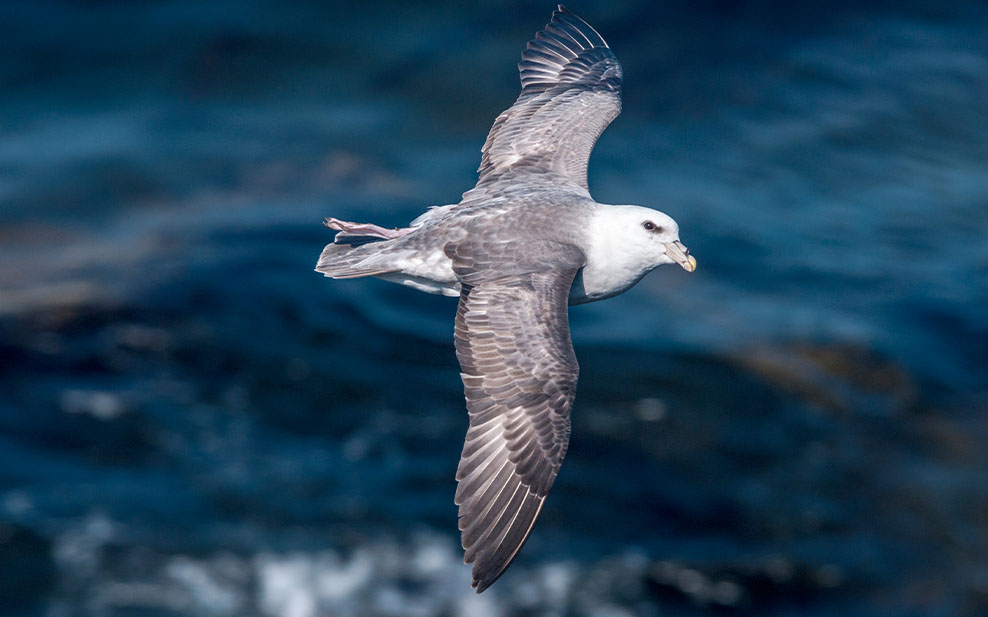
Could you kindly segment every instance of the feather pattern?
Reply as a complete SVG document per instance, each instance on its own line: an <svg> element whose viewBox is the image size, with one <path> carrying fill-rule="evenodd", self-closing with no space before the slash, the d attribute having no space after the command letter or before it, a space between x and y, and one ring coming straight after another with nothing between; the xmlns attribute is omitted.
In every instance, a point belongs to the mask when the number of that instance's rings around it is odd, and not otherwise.
<svg viewBox="0 0 988 617"><path fill-rule="evenodd" d="M522 92L514 104L498 116L483 147L478 186L491 182L510 180L515 173L550 172L561 175L584 189L587 189L587 169L590 153L601 133L620 112L622 71L620 64L602 37L586 22L560 5L547 25L529 42L519 65Z"/></svg>
<svg viewBox="0 0 988 617"><path fill-rule="evenodd" d="M582 252L570 245L546 242L543 246L527 247L524 253L551 255L562 261L551 264L530 263L516 245L486 241L450 243L446 249L462 287L455 328L455 345L461 368L470 422L456 477L458 484L455 501L459 508L459 521L466 563L473 563L473 585L482 592L503 573L526 541L557 474L567 448L570 428L569 414L575 397L578 369L569 334L567 308L569 289L583 259Z"/></svg>

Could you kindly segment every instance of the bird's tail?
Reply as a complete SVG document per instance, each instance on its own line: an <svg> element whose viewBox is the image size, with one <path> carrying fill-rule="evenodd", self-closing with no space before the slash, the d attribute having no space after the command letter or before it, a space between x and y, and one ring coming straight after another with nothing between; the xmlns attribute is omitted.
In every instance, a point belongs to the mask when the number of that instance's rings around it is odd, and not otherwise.
<svg viewBox="0 0 988 617"><path fill-rule="evenodd" d="M339 232L333 243L327 245L322 252L316 266L315 270L328 277L340 279L380 275L398 271L394 241L412 231L413 228L387 229L371 224L351 223L332 218L325 221L326 226Z"/></svg>

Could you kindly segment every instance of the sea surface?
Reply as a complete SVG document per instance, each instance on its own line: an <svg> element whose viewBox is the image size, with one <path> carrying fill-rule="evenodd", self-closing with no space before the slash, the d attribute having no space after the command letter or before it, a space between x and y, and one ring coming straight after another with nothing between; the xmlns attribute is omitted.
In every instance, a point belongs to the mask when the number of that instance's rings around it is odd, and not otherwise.
<svg viewBox="0 0 988 617"><path fill-rule="evenodd" d="M467 423L451 335L456 302L376 280L330 281L312 270L331 233L320 224L326 215L400 227L431 205L454 203L474 182L480 147L493 118L518 95L516 62L525 43L548 19L554 4L518 2L6 1L0 4L0 614L16 617L688 616L693 615L988 616L988 5L982 2L624 2L571 5L607 38L625 67L624 111L600 140L590 163L590 188L600 202L654 206L676 218L699 269L660 268L620 298L571 309L573 339L582 370L569 453L534 533L514 565L487 593L475 595L458 543L453 476Z"/></svg>

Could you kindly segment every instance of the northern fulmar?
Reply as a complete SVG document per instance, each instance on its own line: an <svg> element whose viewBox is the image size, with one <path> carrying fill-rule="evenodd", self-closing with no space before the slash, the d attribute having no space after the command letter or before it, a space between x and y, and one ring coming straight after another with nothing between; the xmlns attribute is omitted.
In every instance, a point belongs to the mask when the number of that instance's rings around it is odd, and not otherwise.
<svg viewBox="0 0 988 617"><path fill-rule="evenodd" d="M566 453L579 368L569 334L567 306L605 299L624 292L659 265L675 263L692 273L697 263L679 239L678 223L662 212L634 205L600 205L587 190L587 161L597 138L621 110L622 67L602 37L588 23L560 5L547 25L528 44L519 64L522 92L513 105L497 117L483 147L478 182L457 204L433 207L401 229L327 218L325 225L339 233L321 254L315 271L336 279L374 276L425 291L459 297L454 336L470 422L456 475L459 527L467 565L473 563L472 584L481 593L509 567L530 534Z"/></svg>

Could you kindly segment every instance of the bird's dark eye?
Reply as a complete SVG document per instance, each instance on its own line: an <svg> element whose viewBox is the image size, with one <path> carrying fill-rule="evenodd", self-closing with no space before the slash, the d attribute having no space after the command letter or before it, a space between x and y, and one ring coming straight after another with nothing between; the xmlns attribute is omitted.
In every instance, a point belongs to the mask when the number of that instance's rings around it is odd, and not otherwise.
<svg viewBox="0 0 988 617"><path fill-rule="evenodd" d="M649 231L654 231L660 233L665 230L660 226L656 226L652 221L646 221L642 224L644 228Z"/></svg>

